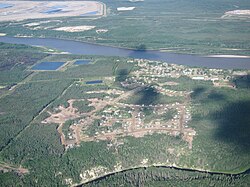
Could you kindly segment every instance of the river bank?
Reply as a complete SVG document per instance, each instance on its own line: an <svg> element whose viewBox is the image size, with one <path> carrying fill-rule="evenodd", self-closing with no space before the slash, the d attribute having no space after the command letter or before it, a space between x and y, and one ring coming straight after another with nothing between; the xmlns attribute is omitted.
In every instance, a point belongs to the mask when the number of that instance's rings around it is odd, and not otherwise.
<svg viewBox="0 0 250 187"><path fill-rule="evenodd" d="M152 50L134 50L122 48L106 46L76 41L61 39L39 38L26 38L12 37L2 36L0 38L0 42L16 44L24 44L28 45L49 47L55 49L73 54L86 55L111 56L127 57L132 58L152 60L158 61L162 61L175 64L191 66L192 67L200 67L226 69L250 69L250 58L240 58L232 57L234 58L222 57L208 57L189 54L182 54L170 53Z"/></svg>

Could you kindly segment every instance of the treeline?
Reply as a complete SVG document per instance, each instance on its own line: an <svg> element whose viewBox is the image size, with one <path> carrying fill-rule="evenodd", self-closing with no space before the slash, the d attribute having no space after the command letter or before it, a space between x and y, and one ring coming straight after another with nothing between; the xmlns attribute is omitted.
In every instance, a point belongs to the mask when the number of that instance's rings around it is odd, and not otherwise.
<svg viewBox="0 0 250 187"><path fill-rule="evenodd" d="M92 182L82 185L82 187L98 187L113 186L144 187L148 187L155 186L153 187L171 186L180 187L184 186L189 187L211 186L226 187L233 187L237 186L246 187L250 185L250 178L249 174L244 174L235 176L231 175L215 174L204 173L191 171L187 171L170 168L158 167L152 167L150 168L146 168L134 169L118 173L98 179Z"/></svg>

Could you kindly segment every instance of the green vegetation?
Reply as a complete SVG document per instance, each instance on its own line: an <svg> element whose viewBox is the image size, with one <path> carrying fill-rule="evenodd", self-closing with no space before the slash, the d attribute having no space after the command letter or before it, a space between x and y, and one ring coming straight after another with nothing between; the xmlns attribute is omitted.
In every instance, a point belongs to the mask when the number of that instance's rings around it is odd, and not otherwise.
<svg viewBox="0 0 250 187"><path fill-rule="evenodd" d="M177 110L173 109L171 109L165 113L161 115L162 120L165 121L169 121L167 120L173 119L173 117L177 114Z"/></svg>
<svg viewBox="0 0 250 187"><path fill-rule="evenodd" d="M122 123L116 122L112 125L113 130L114 129L118 129L122 127Z"/></svg>
<svg viewBox="0 0 250 187"><path fill-rule="evenodd" d="M192 114L192 121L189 123L191 127L195 128L199 136L198 135L193 143L193 150L191 155L193 165L199 164L201 168L207 165L211 166L212 170L217 171L232 171L236 172L248 169L249 163L249 155L250 151L249 146L249 119L247 114L249 111L249 106L250 97L248 89L237 89L237 90L225 88L218 89L212 88L207 89L198 87L193 94L192 101L193 99ZM212 151L207 155L207 150ZM239 159L239 154L242 157ZM224 164L224 167L219 167ZM196 158L197 160L193 163Z"/></svg>
<svg viewBox="0 0 250 187"><path fill-rule="evenodd" d="M77 108L78 112L83 113L87 113L93 110L95 108L92 106L87 106L91 103L85 100L83 101L76 101L73 103L73 107L76 108Z"/></svg>
<svg viewBox="0 0 250 187"><path fill-rule="evenodd" d="M38 115L40 111L60 95L63 91L69 84L69 81L52 81L48 82L43 82L27 83L22 85L15 90L12 94L7 96L0 100L0 110L2 114L0 116L0 126L2 130L0 132L1 139L0 140L1 149L7 144L18 134L26 127L27 127L32 120Z"/></svg>
<svg viewBox="0 0 250 187"><path fill-rule="evenodd" d="M98 130L106 130L102 128L104 127L99 127L100 125L100 120L98 119L94 121L90 127L86 130L86 134L91 135L89 136L94 136L95 135L95 131L96 133L98 128Z"/></svg>
<svg viewBox="0 0 250 187"><path fill-rule="evenodd" d="M20 176L17 176L19 175L13 172L9 172L3 173L0 172L0 185L4 187L5 186L22 186L24 185L22 181L20 180Z"/></svg>
<svg viewBox="0 0 250 187"><path fill-rule="evenodd" d="M187 77L183 76L177 79L171 78L161 78L160 81L161 82L163 83L168 81L172 81L176 83L176 85L165 85L163 86L164 88L179 91L185 91L183 90L189 91L193 91L197 86L204 87L210 87L212 84L213 83L209 81L193 80Z"/></svg>
<svg viewBox="0 0 250 187"><path fill-rule="evenodd" d="M143 108L143 113L145 116L145 120L144 118L145 123L149 123L150 122L154 119L155 119L156 115L153 113L153 109L149 108Z"/></svg>
<svg viewBox="0 0 250 187"><path fill-rule="evenodd" d="M153 120L157 119L161 119L162 121L166 121L165 122L170 120L174 118L174 117L177 113L177 110L176 109L172 109L168 110L164 113L160 115L156 114L152 108L143 108L143 111L142 111L145 116L144 121L144 122L148 123L152 121Z"/></svg>

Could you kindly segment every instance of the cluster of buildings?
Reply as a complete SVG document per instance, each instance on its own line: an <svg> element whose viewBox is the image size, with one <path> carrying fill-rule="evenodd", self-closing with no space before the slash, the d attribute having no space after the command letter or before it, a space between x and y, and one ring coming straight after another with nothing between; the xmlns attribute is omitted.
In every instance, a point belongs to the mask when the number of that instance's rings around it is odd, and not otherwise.
<svg viewBox="0 0 250 187"><path fill-rule="evenodd" d="M135 60L139 69L133 72L134 78L138 78L142 79L145 83L151 84L159 80L159 78L165 77L174 78L180 78L181 76L185 76L190 78L194 80L198 80L211 81L216 86L221 86L234 87L230 81L231 80L233 76L232 77L233 70L214 69L198 68L193 68L181 65L171 64L170 64L163 62L158 62L146 60L138 59L140 60Z"/></svg>

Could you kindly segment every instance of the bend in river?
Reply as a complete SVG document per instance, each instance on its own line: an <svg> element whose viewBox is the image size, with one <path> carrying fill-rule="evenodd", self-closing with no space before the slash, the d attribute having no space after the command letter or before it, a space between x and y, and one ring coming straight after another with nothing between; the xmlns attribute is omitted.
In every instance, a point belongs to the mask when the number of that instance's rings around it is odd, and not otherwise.
<svg viewBox="0 0 250 187"><path fill-rule="evenodd" d="M105 46L96 44L92 44L83 42L75 41L60 39L38 38L28 38L8 37L4 36L0 38L0 42L10 43L15 44L22 44L42 46L48 47L67 52L74 54L85 55L90 55L113 56L126 57L143 59L160 61L164 61L169 63L200 67L214 68L231 69L250 69L250 58L234 58L212 57L205 57L196 55L186 54L180 54L170 53L153 50L145 50L143 51L127 49L115 47Z"/></svg>

